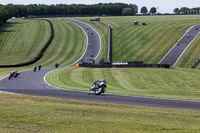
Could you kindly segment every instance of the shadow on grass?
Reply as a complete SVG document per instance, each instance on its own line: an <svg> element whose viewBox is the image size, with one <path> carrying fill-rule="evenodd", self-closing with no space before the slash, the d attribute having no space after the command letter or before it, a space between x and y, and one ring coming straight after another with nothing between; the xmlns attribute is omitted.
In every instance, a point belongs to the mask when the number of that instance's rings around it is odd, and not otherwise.
<svg viewBox="0 0 200 133"><path fill-rule="evenodd" d="M8 28L12 27L17 24L22 24L18 22L7 22L4 26L0 27L0 33L3 32L14 32L14 30L9 30Z"/></svg>

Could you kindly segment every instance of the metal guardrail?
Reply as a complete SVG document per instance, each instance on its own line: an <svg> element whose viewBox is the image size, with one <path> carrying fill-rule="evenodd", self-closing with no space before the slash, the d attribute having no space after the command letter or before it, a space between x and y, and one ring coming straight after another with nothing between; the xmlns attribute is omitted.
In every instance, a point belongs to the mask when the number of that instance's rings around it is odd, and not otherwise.
<svg viewBox="0 0 200 133"><path fill-rule="evenodd" d="M112 29L109 25L109 29L108 40L108 62L112 62Z"/></svg>
<svg viewBox="0 0 200 133"><path fill-rule="evenodd" d="M199 58L189 67L192 69L193 69L197 66L200 61L200 58Z"/></svg>

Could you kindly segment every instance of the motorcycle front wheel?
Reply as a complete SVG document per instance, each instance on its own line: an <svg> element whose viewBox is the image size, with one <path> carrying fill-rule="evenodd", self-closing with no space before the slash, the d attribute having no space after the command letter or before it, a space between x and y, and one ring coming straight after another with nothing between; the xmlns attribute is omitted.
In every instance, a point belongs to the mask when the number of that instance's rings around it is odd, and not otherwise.
<svg viewBox="0 0 200 133"><path fill-rule="evenodd" d="M96 89L95 93L96 95L100 95L102 92L102 87L101 87L97 89Z"/></svg>

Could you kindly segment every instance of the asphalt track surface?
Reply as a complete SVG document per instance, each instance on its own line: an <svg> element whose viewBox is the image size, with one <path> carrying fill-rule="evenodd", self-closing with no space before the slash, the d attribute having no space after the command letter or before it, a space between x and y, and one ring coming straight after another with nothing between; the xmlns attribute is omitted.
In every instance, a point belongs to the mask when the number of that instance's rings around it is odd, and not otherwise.
<svg viewBox="0 0 200 133"><path fill-rule="evenodd" d="M189 46L192 42L197 36L200 32L200 25L196 25L192 27L182 36L182 37L170 50L162 59L159 63L160 64L169 64L169 65L174 67L175 65L178 61L185 51Z"/></svg>
<svg viewBox="0 0 200 133"><path fill-rule="evenodd" d="M87 46L86 51L81 58L83 62L89 62L97 57L100 51L101 47L101 40L99 35L98 32L95 31L92 27L85 23L78 21L68 19L64 20L75 24L79 26L85 33L87 37ZM79 60L72 65L74 65L76 63L81 63L81 60Z"/></svg>
<svg viewBox="0 0 200 133"><path fill-rule="evenodd" d="M57 68L46 68L39 71L34 72L31 70L21 72L21 73L17 78L13 78L9 81L7 77L0 81L0 93L6 93L4 92L12 93L28 95L43 96L61 98L62 98L85 101L100 102L119 104L131 105L140 106L156 107L165 108L188 109L193 110L200 110L200 102L192 101L170 100L164 99L146 98L142 97L124 96L119 95L103 94L98 96L94 95L89 95L85 92L68 90L59 88L56 88L45 83L44 79L43 79L46 74L47 73ZM82 27L83 30L87 31L89 29L84 29L86 26L90 28L88 32L96 32L90 26L80 22L75 23L77 24L81 23ZM93 35L89 36L88 37L88 42L91 42L90 41L94 44L99 44L101 43L96 43L91 41L90 38L93 38ZM90 55L91 50L87 49L84 55L88 55L88 52ZM98 54L99 49L96 49L96 51L93 51L92 49L93 52ZM95 37L97 34L99 33L95 33ZM88 56L84 56L82 57L86 57ZM76 61L79 62L80 60Z"/></svg>

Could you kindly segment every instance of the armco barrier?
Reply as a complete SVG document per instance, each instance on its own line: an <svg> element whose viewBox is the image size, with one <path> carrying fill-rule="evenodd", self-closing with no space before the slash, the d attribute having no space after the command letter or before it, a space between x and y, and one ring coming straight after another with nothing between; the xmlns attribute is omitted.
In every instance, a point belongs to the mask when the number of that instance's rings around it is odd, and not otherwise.
<svg viewBox="0 0 200 133"><path fill-rule="evenodd" d="M50 21L46 19L41 19L46 21L49 22L51 29L51 35L49 39L39 53L35 58L27 62L17 64L11 65L0 65L0 68L4 68L17 67L21 67L33 64L34 63L41 59L41 58L43 55L43 54L49 46L51 43L54 37L54 30L53 25Z"/></svg>
<svg viewBox="0 0 200 133"><path fill-rule="evenodd" d="M112 29L109 25L109 29L108 40L108 61L111 62L112 62Z"/></svg>
<svg viewBox="0 0 200 133"><path fill-rule="evenodd" d="M170 65L168 64L143 64L143 62L141 61L137 61L139 62L121 62L115 63L105 62L102 64L97 64L85 63L85 62L81 64L79 64L79 67L83 67L94 68L170 68Z"/></svg>
<svg viewBox="0 0 200 133"><path fill-rule="evenodd" d="M200 58L199 58L189 67L192 69L193 69L197 66L200 61Z"/></svg>

